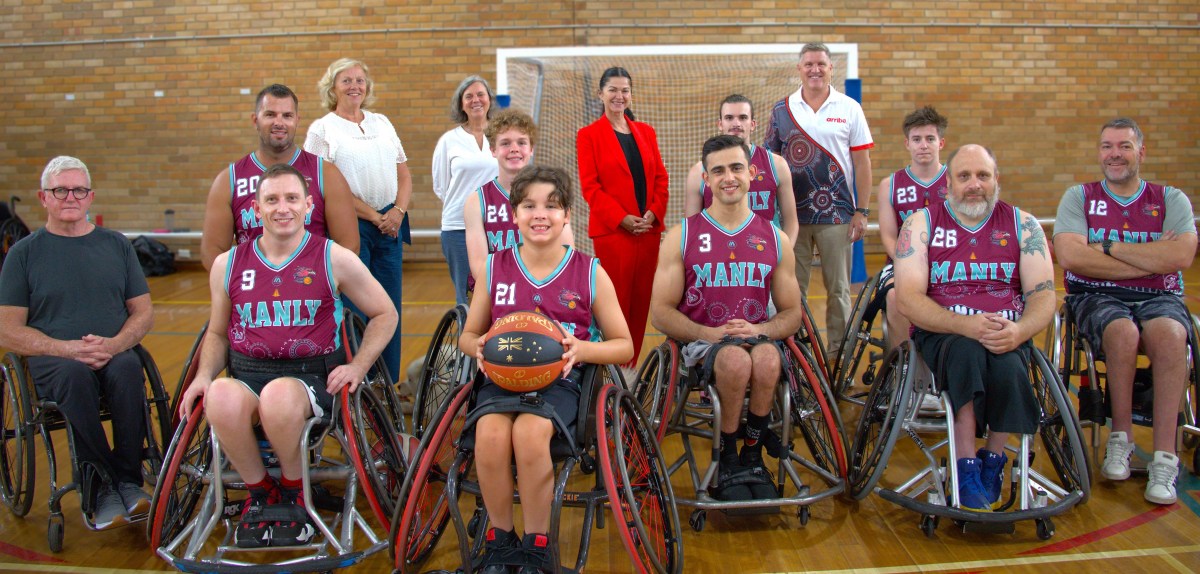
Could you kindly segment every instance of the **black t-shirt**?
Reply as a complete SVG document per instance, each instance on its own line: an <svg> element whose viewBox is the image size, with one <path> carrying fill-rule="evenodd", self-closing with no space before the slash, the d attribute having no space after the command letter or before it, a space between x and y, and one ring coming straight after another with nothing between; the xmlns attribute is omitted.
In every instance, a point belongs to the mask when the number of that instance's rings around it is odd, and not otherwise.
<svg viewBox="0 0 1200 574"><path fill-rule="evenodd" d="M63 340L77 340L88 334L109 338L118 334L129 316L125 301L149 292L148 285L130 241L122 234L97 226L92 232L80 237L67 237L52 234L43 228L15 244L5 258L3 268L0 272L0 305L28 308L27 325L52 338Z"/></svg>
<svg viewBox="0 0 1200 574"><path fill-rule="evenodd" d="M619 132L615 132L623 151L634 181L634 191L639 209L637 216L641 217L646 211L647 185L643 163L634 135Z"/></svg>

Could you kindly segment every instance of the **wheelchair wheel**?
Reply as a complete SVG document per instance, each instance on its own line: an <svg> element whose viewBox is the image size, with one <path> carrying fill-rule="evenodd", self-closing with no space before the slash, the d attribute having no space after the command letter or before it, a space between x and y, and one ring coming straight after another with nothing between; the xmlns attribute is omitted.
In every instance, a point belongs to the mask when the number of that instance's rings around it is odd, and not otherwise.
<svg viewBox="0 0 1200 574"><path fill-rule="evenodd" d="M342 426L354 453L353 460L364 494L381 525L388 525L396 507L407 464L391 419L392 412L370 385L361 385L354 393L342 392L340 397Z"/></svg>
<svg viewBox="0 0 1200 574"><path fill-rule="evenodd" d="M467 474L472 461L470 453L458 454L457 443L466 421L472 387L463 384L432 418L437 424L430 427L414 455L415 464L405 476L398 500L402 501L393 514L390 534L392 555L396 571L402 574L419 573L421 564L433 550L444 531L449 519L449 504L457 504L457 500L450 500L451 493L447 489L447 478L453 469L461 476Z"/></svg>
<svg viewBox="0 0 1200 574"><path fill-rule="evenodd" d="M1080 502L1086 502L1090 495L1091 469L1087 450L1084 446L1078 417L1067 395L1066 387L1040 351L1034 348L1031 367L1031 382L1041 408L1041 418L1039 429L1043 444L1064 488L1068 490L1079 490L1084 494Z"/></svg>
<svg viewBox="0 0 1200 574"><path fill-rule="evenodd" d="M166 461L156 483L150 512L147 521L147 532L152 548L160 548L175 539L192 520L205 487L205 475L210 471L212 452L208 425L203 413L202 404L196 403L184 424L179 425L167 453Z"/></svg>
<svg viewBox="0 0 1200 574"><path fill-rule="evenodd" d="M146 425L146 445L143 456L143 475L147 483L153 484L160 473L165 456L165 450L175 431L175 411L170 410L172 399L167 393L160 373L155 362L146 349L140 343L134 349L142 365L146 381L146 402L144 414Z"/></svg>
<svg viewBox="0 0 1200 574"><path fill-rule="evenodd" d="M839 399L845 398L849 390L854 384L854 379L863 356L871 345L882 347L877 340L872 340L872 331L873 323L878 313L867 313L879 289L880 275L876 274L870 278L855 300L845 338L837 352L831 382L834 391Z"/></svg>
<svg viewBox="0 0 1200 574"><path fill-rule="evenodd" d="M434 420L433 416L455 389L461 384L470 381L473 374L473 361L458 350L458 342L466 316L466 306L459 305L450 310L443 316L436 329L426 354L420 382L415 394L412 418L412 433L420 439Z"/></svg>
<svg viewBox="0 0 1200 574"><path fill-rule="evenodd" d="M656 440L661 442L669 425L672 412L674 395L678 384L680 352L677 342L669 339L653 350L640 367L634 390L634 394L655 433Z"/></svg>
<svg viewBox="0 0 1200 574"><path fill-rule="evenodd" d="M856 431L849 472L850 492L855 499L862 500L870 493L883 473L905 417L913 383L911 374L915 367L915 352L910 341L906 341L888 353L868 396Z"/></svg>
<svg viewBox="0 0 1200 574"><path fill-rule="evenodd" d="M179 400L181 400L188 386L194 378L199 367L200 355L200 349L207 332L208 325L206 321L193 343L185 361L170 404L170 412L172 419L172 429L178 424Z"/></svg>
<svg viewBox="0 0 1200 574"><path fill-rule="evenodd" d="M807 302L807 298L802 297L801 300L803 312L803 322L802 326L805 336L800 342L804 343L810 349L815 360L814 366L819 369L824 377L829 378L831 366L828 361L828 355L827 350L819 331L816 327L812 312Z"/></svg>
<svg viewBox="0 0 1200 574"><path fill-rule="evenodd" d="M791 414L793 427L799 427L814 461L822 468L843 478L847 477L848 471L843 430L840 414L828 385L814 366L815 360L807 348L797 345L790 339L786 342L791 354L790 367L787 373L791 397Z"/></svg>
<svg viewBox="0 0 1200 574"><path fill-rule="evenodd" d="M405 432L405 414L402 402L399 395L398 382L392 380L384 360L381 355L375 361L366 374L366 384L372 388L376 396L387 408L390 412L388 416L392 419L391 425L398 432ZM344 325L349 324L344 331L350 358L357 354L366 325L362 318L356 314L347 310Z"/></svg>
<svg viewBox="0 0 1200 574"><path fill-rule="evenodd" d="M681 573L683 562L678 515L670 482L665 465L652 431L632 396L613 385L605 385L601 390L596 413L598 457L615 522L637 572Z"/></svg>
<svg viewBox="0 0 1200 574"><path fill-rule="evenodd" d="M1189 335L1189 378L1185 392L1184 419L1185 424L1195 427L1199 426L1200 416L1200 319L1195 315L1191 315L1192 324ZM1182 438L1185 448L1196 449L1200 448L1200 435L1184 432ZM1193 455L1196 461L1200 462L1200 450ZM1196 472L1200 474L1200 466Z"/></svg>
<svg viewBox="0 0 1200 574"><path fill-rule="evenodd" d="M13 245L18 241L29 234L29 230L19 218L15 217L15 211L14 216L0 223L0 268L5 258Z"/></svg>
<svg viewBox="0 0 1200 574"><path fill-rule="evenodd" d="M35 473L34 440L34 431L30 398L31 387L28 382L23 360L14 353L7 353L0 364L0 375L3 379L0 389L0 418L3 422L0 453L0 499L18 517L24 517L30 510L35 489L34 480Z"/></svg>

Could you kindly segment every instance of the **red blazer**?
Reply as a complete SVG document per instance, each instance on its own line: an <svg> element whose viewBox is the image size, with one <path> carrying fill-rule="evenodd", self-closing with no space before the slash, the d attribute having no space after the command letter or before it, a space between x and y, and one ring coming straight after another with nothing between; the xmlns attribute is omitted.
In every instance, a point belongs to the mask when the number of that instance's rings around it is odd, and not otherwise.
<svg viewBox="0 0 1200 574"><path fill-rule="evenodd" d="M614 130L606 117L602 117L578 131L576 144L579 175L582 194L589 207L588 236L598 237L622 230L620 223L626 215L640 216L630 169ZM662 232L667 207L669 178L659 150L655 131L650 125L642 122L627 121L641 155L647 186L646 207L656 216L653 231Z"/></svg>

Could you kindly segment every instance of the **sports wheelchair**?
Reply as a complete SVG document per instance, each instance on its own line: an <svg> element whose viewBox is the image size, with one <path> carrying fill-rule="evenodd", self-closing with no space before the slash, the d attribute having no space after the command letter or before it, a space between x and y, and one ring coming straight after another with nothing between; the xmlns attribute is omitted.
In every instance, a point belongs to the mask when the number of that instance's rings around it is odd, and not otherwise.
<svg viewBox="0 0 1200 574"><path fill-rule="evenodd" d="M898 505L921 514L920 529L932 538L941 518L951 518L964 532L1013 533L1016 521L1035 520L1038 538L1046 540L1055 534L1052 518L1087 500L1090 493L1088 463L1076 415L1064 385L1041 351L1033 348L1029 365L1031 385L1040 409L1038 432L1043 448L1035 452L1033 435L1021 435L1018 446L1006 445L1006 450L1015 454L1008 475L1007 495L1002 490L998 512L977 512L959 508L955 445L948 430L954 427L954 413L912 341L905 341L888 353L865 402L863 414L856 431L850 466L850 493L860 501L873 492ZM925 394L939 396L946 413L926 417L919 407ZM912 447L901 446L896 458L898 437L908 436Z"/></svg>
<svg viewBox="0 0 1200 574"><path fill-rule="evenodd" d="M676 498L680 505L694 508L688 522L695 531L702 531L707 519L707 510L717 510L730 514L754 514L777 513L781 506L797 506L801 525L807 524L810 514L809 505L844 491L847 464L840 413L808 347L797 344L794 337L782 341L783 379L778 387L769 429L781 438L774 487L782 496L771 500L723 501L714 497L719 470L719 442L713 428L722 415L713 380L701 380L697 369L684 367L679 342L669 339L653 350L640 367L633 392L649 418L660 444L669 432L679 433L683 451L668 468L670 475L686 467L695 492L694 498ZM711 455L706 465L698 460L692 442L693 437L703 438L711 444ZM797 465L812 473L825 488L816 491L801 478ZM804 446L798 450L793 430L799 427Z"/></svg>
<svg viewBox="0 0 1200 574"><path fill-rule="evenodd" d="M588 557L592 524L604 528L604 505L612 509L615 523L636 572L682 573L682 543L672 489L653 432L630 392L626 391L615 366L588 365L582 378L578 419L572 428L566 428L555 418L556 435L550 446L556 469L548 544L555 564L563 564L558 552L562 506L583 507L582 530L573 567L560 567L562 572L582 572ZM439 407L414 456L412 466L401 491L402 504L392 518L392 552L396 573L415 573L432 554L448 523L452 522L458 541L460 572L469 574L480 566L488 521L477 479L472 475L474 455L474 423L492 404L474 405L475 390L484 377L478 376L470 382L456 386ZM500 398L522 412L545 412L539 400L524 396ZM463 493L475 496L474 506L461 500ZM596 478L574 477L575 468ZM464 511L472 512L470 519L464 521Z"/></svg>
<svg viewBox="0 0 1200 574"><path fill-rule="evenodd" d="M1047 335L1045 346L1050 356L1050 363L1060 366L1060 373L1064 382L1070 382L1074 376L1078 379L1079 415L1082 425L1090 428L1091 456L1098 461L1102 460L1099 428L1105 425L1111 412L1103 354L1100 349L1093 349L1088 339L1079 332L1076 320L1069 306L1063 303ZM1193 449L1192 467L1195 474L1200 475L1200 407L1200 318L1192 314L1188 337L1187 359L1189 364L1187 387L1177 424L1182 432L1183 447ZM1138 425L1153 426L1153 380L1149 365L1138 367L1135 374L1133 404L1133 422ZM1137 464L1138 458L1134 456L1131 461L1131 471L1145 473L1145 464Z"/></svg>
<svg viewBox="0 0 1200 574"><path fill-rule="evenodd" d="M477 370L474 359L459 351L458 343L468 311L467 305L459 304L447 311L439 321L424 358L420 382L415 394L411 426L413 435L420 439L434 422L437 411L448 399L453 390L474 379Z"/></svg>
<svg viewBox="0 0 1200 574"><path fill-rule="evenodd" d="M30 234L30 228L16 215L16 205L21 199L14 195L8 204L0 204L0 268L2 268L4 260L10 249L17 241Z"/></svg>
<svg viewBox="0 0 1200 574"><path fill-rule="evenodd" d="M47 539L49 548L54 552L62 551L65 525L61 504L62 498L71 491L79 491L84 522L89 529L96 529L93 518L99 477L90 466L77 463L75 439L69 423L56 403L38 397L24 357L10 352L5 355L0 366L0 416L3 420L2 437L3 447L0 451L0 499L19 518L29 513L35 491L35 464L34 441L36 433L42 436L47 455L50 491ZM143 476L152 483L163 462L163 448L173 431L171 416L168 410L169 400L156 364L144 348L140 345L133 348L142 365L146 397L144 412L146 438L143 451ZM63 485L58 484L57 458L51 432L65 428L71 463L71 481ZM100 416L102 421L112 420L106 401L102 394ZM131 523L146 520L146 514L129 516Z"/></svg>
<svg viewBox="0 0 1200 574"><path fill-rule="evenodd" d="M852 309L844 341L836 353L830 379L836 398L861 405L867 392L851 392L865 356L866 368L859 379L865 387L874 379L880 360L887 351L888 330L885 313L887 292L893 288L891 268L887 267L868 280L857 296ZM878 334L875 324L877 318L881 319Z"/></svg>
<svg viewBox="0 0 1200 574"><path fill-rule="evenodd" d="M326 571L353 565L388 546L376 529L387 529L407 467L408 437L395 429L393 404L385 395L394 391L382 361L377 361L353 394L346 387L335 397L330 419L309 418L301 434L304 504L317 532L312 541L302 546L243 549L232 544L241 502L230 498L230 491L246 488L244 482L222 457L219 440L210 430L199 401L178 425L155 489L147 529L152 549L177 569L188 572L285 572ZM202 330L184 367L176 394L177 401L195 376L204 331ZM349 358L357 349L361 332L348 317L342 328ZM271 562L242 560L233 556L285 552L285 558ZM260 436L265 462L273 456L267 442ZM359 510L359 493L366 499L367 511ZM268 473L278 479L280 470L268 464ZM221 524L223 535L215 541L212 535ZM359 533L366 541L355 541Z"/></svg>

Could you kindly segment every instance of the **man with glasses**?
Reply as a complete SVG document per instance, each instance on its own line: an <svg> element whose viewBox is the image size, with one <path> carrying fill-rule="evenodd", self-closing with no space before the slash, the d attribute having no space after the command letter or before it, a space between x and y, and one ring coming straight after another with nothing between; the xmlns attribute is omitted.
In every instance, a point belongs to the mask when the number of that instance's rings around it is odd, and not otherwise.
<svg viewBox="0 0 1200 574"><path fill-rule="evenodd" d="M48 215L45 226L13 246L0 273L0 346L25 356L39 398L56 402L60 411L70 421L75 440L77 463L98 474L100 483L95 502L93 520L96 528L103 529L128 523L128 516L149 511L149 496L142 490L141 459L145 431L144 414L145 395L142 365L132 349L152 327L153 317L148 285L131 244L123 234L93 225L86 216L94 198L87 166L78 159L62 155L51 160L42 174L39 198ZM99 417L100 394L105 395L112 418L114 445L111 449Z"/></svg>

